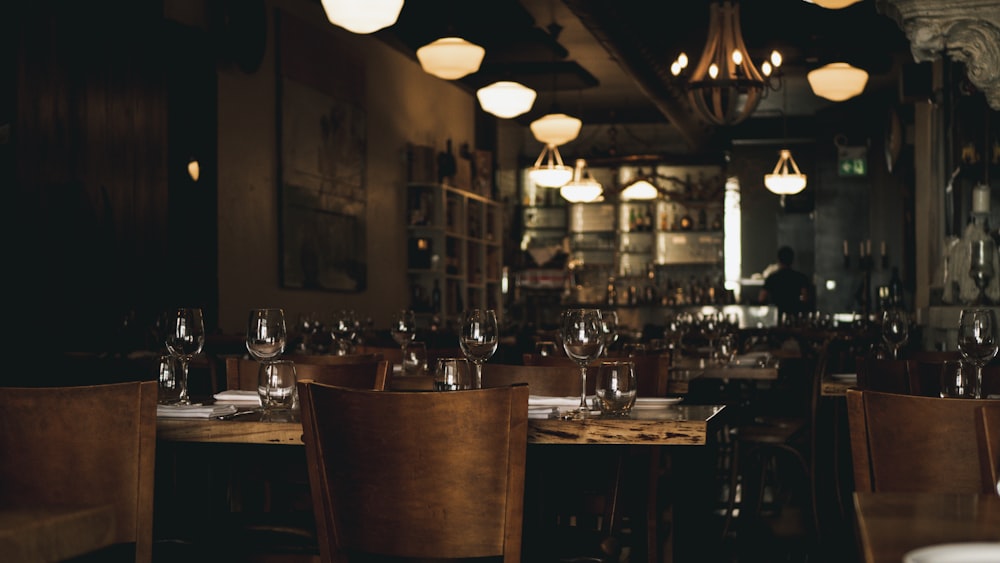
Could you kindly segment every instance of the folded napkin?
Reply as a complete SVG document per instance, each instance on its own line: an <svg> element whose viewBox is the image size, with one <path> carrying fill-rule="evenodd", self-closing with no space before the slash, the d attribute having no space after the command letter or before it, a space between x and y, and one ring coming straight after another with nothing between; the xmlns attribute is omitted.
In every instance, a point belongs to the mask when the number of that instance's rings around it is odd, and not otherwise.
<svg viewBox="0 0 1000 563"><path fill-rule="evenodd" d="M157 405L157 417L203 418L212 418L237 413L237 408L233 405Z"/></svg>
<svg viewBox="0 0 1000 563"><path fill-rule="evenodd" d="M539 395L529 395L528 403L529 407L578 407L580 403L580 396L568 397L541 396ZM588 403L590 403L592 397L588 397Z"/></svg>
<svg viewBox="0 0 1000 563"><path fill-rule="evenodd" d="M229 402L236 403L252 403L258 405L260 404L260 399L258 391L234 390L227 390L222 392L218 393L213 396L217 404Z"/></svg>

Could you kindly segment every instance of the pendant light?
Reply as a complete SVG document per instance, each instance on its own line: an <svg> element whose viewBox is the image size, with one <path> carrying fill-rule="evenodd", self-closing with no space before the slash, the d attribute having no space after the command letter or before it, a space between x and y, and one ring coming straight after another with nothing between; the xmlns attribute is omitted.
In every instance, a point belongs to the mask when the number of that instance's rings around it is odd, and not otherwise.
<svg viewBox="0 0 1000 563"><path fill-rule="evenodd" d="M556 145L546 144L531 170L529 172L529 178L539 187L560 188L569 182L573 176L573 168L565 165Z"/></svg>
<svg viewBox="0 0 1000 563"><path fill-rule="evenodd" d="M586 171L586 163L585 159L576 159L572 180L564 185L560 189L560 195L566 200L573 203L585 203L595 201L602 196L603 189L602 185L590 176Z"/></svg>
<svg viewBox="0 0 1000 563"><path fill-rule="evenodd" d="M458 37L444 37L432 42L417 49L416 55L424 71L445 80L455 80L478 71L485 54L485 48Z"/></svg>
<svg viewBox="0 0 1000 563"><path fill-rule="evenodd" d="M530 110L537 96L536 92L532 89L513 81L499 81L477 90L477 97L483 110L501 118L512 118L523 114Z"/></svg>
<svg viewBox="0 0 1000 563"><path fill-rule="evenodd" d="M857 68L843 62L834 62L813 70L807 73L807 79L812 90L816 95L835 102L847 100L862 93L868 80L868 73L862 69Z"/></svg>
<svg viewBox="0 0 1000 563"><path fill-rule="evenodd" d="M801 173L791 154L790 150L783 148L780 152L780 158L772 173L764 175L764 183L766 188L773 193L780 195L791 195L799 193L806 187L807 180L806 175Z"/></svg>
<svg viewBox="0 0 1000 563"><path fill-rule="evenodd" d="M537 141L545 144L562 145L576 139L582 127L582 120L562 113L550 113L532 122L529 127Z"/></svg>
<svg viewBox="0 0 1000 563"><path fill-rule="evenodd" d="M329 21L352 32L359 34L369 34L394 24L397 20L405 0L320 0Z"/></svg>
<svg viewBox="0 0 1000 563"><path fill-rule="evenodd" d="M842 9L858 2L861 0L804 0L807 2L828 9Z"/></svg>

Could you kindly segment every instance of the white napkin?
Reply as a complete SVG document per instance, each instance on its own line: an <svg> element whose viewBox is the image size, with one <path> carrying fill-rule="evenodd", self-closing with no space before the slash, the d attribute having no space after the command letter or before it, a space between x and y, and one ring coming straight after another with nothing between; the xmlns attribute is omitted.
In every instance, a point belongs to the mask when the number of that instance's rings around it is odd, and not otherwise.
<svg viewBox="0 0 1000 563"><path fill-rule="evenodd" d="M237 408L233 405L157 405L157 416L162 417L201 418L211 418L237 413Z"/></svg>
<svg viewBox="0 0 1000 563"><path fill-rule="evenodd" d="M237 403L241 404L250 403L260 406L260 399L258 391L234 390L227 390L217 393L213 396L217 404L222 403Z"/></svg>
<svg viewBox="0 0 1000 563"><path fill-rule="evenodd" d="M580 396L570 397L560 397L533 395L529 395L528 402L529 409L533 407L578 407L580 403ZM587 401L588 405L591 401L592 397L588 396Z"/></svg>

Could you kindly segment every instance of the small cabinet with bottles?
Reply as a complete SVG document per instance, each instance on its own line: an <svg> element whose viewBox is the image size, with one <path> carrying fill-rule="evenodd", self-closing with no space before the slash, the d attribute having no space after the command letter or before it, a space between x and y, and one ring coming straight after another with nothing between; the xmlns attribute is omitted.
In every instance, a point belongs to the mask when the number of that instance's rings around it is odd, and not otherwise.
<svg viewBox="0 0 1000 563"><path fill-rule="evenodd" d="M500 301L502 262L502 207L491 199L443 184L409 184L406 189L409 223L407 231L408 261L407 273L410 291L410 306L419 316L436 317L443 325L455 324L464 310L471 308L497 308Z"/></svg>

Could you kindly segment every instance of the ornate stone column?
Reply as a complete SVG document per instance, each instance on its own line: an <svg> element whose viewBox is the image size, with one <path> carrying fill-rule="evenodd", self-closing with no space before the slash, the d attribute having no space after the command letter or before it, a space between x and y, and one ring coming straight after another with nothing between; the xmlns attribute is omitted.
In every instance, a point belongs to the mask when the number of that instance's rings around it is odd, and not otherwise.
<svg viewBox="0 0 1000 563"><path fill-rule="evenodd" d="M969 80L984 93L988 105L994 110L1000 110L1000 0L877 0L877 11L895 20L910 41L912 54L917 62L933 61L945 53L953 60L965 63Z"/></svg>

